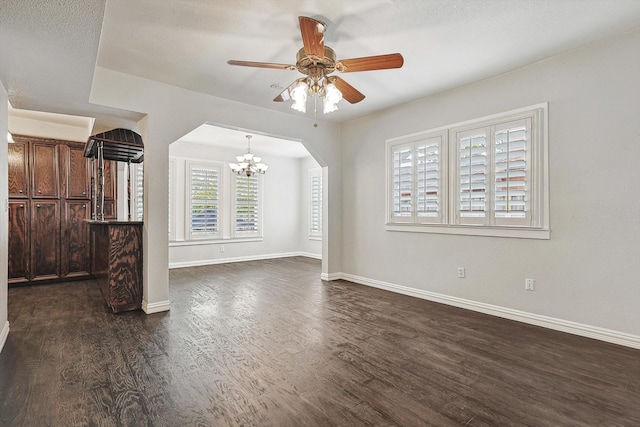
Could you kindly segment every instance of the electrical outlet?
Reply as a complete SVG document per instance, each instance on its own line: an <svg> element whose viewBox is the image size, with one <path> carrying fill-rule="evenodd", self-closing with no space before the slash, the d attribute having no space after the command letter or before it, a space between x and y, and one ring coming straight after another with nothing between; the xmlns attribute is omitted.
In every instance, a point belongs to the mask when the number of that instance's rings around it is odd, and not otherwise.
<svg viewBox="0 0 640 427"><path fill-rule="evenodd" d="M535 279L530 278L526 278L525 281L525 290L532 291L536 290L535 289Z"/></svg>
<svg viewBox="0 0 640 427"><path fill-rule="evenodd" d="M458 267L457 270L457 277L460 278L465 278L465 268L463 267Z"/></svg>
<svg viewBox="0 0 640 427"><path fill-rule="evenodd" d="M223 252L225 252L225 248L224 245L220 245L220 250L221 254Z"/></svg>

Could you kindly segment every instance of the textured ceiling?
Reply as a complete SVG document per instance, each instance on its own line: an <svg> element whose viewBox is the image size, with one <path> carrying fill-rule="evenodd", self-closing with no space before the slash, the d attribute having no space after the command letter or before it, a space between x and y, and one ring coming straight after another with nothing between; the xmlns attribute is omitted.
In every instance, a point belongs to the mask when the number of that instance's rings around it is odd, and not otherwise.
<svg viewBox="0 0 640 427"><path fill-rule="evenodd" d="M640 0L361 0L357 1L327 0L0 0L0 78L7 90L13 107L18 108L96 117L96 130L124 126L141 118L143 114L92 105L88 101L96 65L228 99L294 114L287 103L276 103L271 100L281 91L271 85L286 86L301 75L295 71L276 70L228 66L226 61L230 59L285 63L295 63L295 52L302 46L297 15L310 16L328 23L324 42L336 51L339 59L398 52L403 54L406 63L402 69L343 74L343 78L367 96L365 100L355 106L341 101L340 110L327 116L323 120L343 121L369 114L375 111L496 75L609 36L636 28L640 25Z"/></svg>

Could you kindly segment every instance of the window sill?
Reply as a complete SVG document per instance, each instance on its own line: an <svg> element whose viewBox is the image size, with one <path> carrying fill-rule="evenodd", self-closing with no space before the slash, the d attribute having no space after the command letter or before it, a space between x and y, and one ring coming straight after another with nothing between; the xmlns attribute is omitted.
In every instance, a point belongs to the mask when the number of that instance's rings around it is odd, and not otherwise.
<svg viewBox="0 0 640 427"><path fill-rule="evenodd" d="M385 230L387 231L427 233L461 235L514 238L550 240L550 229L519 228L509 227L462 226L440 225L426 225L404 224L386 224Z"/></svg>
<svg viewBox="0 0 640 427"><path fill-rule="evenodd" d="M191 240L178 240L169 242L169 247L191 246L202 245L226 244L231 243L263 242L263 237L257 237L235 238L223 238L213 239Z"/></svg>

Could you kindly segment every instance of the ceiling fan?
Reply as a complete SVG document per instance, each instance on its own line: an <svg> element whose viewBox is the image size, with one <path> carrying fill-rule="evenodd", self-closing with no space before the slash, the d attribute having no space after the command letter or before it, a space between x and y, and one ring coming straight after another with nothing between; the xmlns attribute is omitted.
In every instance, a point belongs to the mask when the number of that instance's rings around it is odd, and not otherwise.
<svg viewBox="0 0 640 427"><path fill-rule="evenodd" d="M404 59L400 53L395 53L383 55L337 60L334 50L324 44L324 35L326 28L326 24L318 20L303 16L298 17L304 47L297 52L295 65L249 61L229 60L228 64L232 65L276 69L296 70L307 76L296 80L273 100L279 102L293 100L292 108L305 113L307 96L318 96L324 99L324 114L337 110L337 103L343 98L352 104L362 101L366 97L364 95L340 77L331 74L335 71L342 73L399 68L403 67Z"/></svg>

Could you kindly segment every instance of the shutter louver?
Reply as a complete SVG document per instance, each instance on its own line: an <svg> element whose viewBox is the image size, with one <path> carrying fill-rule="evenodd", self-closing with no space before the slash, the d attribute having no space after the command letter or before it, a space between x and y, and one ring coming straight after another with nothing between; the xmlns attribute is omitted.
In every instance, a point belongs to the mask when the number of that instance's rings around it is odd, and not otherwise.
<svg viewBox="0 0 640 427"><path fill-rule="evenodd" d="M217 170L194 166L191 166L191 234L194 236L208 236L218 234L219 191L219 176Z"/></svg>

